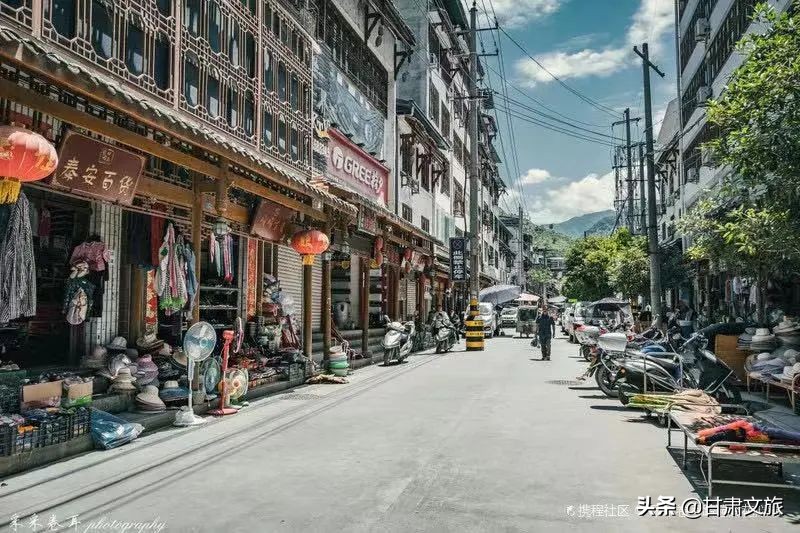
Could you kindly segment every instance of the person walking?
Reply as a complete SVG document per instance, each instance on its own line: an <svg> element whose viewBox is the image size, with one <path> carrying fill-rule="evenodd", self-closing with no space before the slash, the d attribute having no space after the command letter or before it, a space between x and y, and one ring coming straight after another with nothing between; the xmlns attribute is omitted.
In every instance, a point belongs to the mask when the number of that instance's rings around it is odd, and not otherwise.
<svg viewBox="0 0 800 533"><path fill-rule="evenodd" d="M542 353L542 360L550 361L551 351L551 341L555 334L555 322L544 306L540 309L540 314L536 321L538 338Z"/></svg>

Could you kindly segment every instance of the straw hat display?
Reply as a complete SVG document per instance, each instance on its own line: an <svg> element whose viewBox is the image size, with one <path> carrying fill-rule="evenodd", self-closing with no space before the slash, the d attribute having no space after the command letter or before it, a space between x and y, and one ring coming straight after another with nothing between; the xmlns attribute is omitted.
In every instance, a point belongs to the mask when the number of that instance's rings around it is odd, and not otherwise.
<svg viewBox="0 0 800 533"><path fill-rule="evenodd" d="M775 335L771 334L769 328L758 328L752 338L750 345L750 349L753 351L769 351L775 348L776 344L776 340Z"/></svg>
<svg viewBox="0 0 800 533"><path fill-rule="evenodd" d="M159 370L157 365L152 361L152 357L149 355L142 355L137 361L137 384L141 386L148 385L154 382L158 378Z"/></svg>
<svg viewBox="0 0 800 533"><path fill-rule="evenodd" d="M753 328L746 328L744 333L739 336L738 343L738 349L746 351L750 350L753 337L757 329Z"/></svg>
<svg viewBox="0 0 800 533"><path fill-rule="evenodd" d="M115 377L110 388L114 392L124 392L135 391L136 387L133 383L136 379L132 376L130 367L125 366L120 368Z"/></svg>
<svg viewBox="0 0 800 533"><path fill-rule="evenodd" d="M175 349L170 359L170 361L174 366L180 370L186 370L188 363L188 358L181 349Z"/></svg>
<svg viewBox="0 0 800 533"><path fill-rule="evenodd" d="M106 345L106 350L113 352L123 352L127 350L127 342L125 338L121 336L116 336L118 337L114 337L112 341Z"/></svg>
<svg viewBox="0 0 800 533"><path fill-rule="evenodd" d="M774 333L781 344L795 346L800 346L800 324L794 318L784 317L783 321L774 328Z"/></svg>
<svg viewBox="0 0 800 533"><path fill-rule="evenodd" d="M791 382L794 380L795 376L800 375L800 363L796 363L790 366L785 366L783 369L783 373L779 375L775 375L775 377L783 381Z"/></svg>
<svg viewBox="0 0 800 533"><path fill-rule="evenodd" d="M186 401L188 398L189 390L179 386L178 381L172 380L166 382L159 394L160 398L166 403L182 401Z"/></svg>
<svg viewBox="0 0 800 533"><path fill-rule="evenodd" d="M162 411L166 410L166 406L159 396L159 391L157 387L153 385L146 385L138 395L137 393L136 400L137 406L140 410L147 411Z"/></svg>
<svg viewBox="0 0 800 533"><path fill-rule="evenodd" d="M142 352L151 352L159 350L163 347L164 341L157 338L154 333L149 333L139 338L136 342L137 348Z"/></svg>

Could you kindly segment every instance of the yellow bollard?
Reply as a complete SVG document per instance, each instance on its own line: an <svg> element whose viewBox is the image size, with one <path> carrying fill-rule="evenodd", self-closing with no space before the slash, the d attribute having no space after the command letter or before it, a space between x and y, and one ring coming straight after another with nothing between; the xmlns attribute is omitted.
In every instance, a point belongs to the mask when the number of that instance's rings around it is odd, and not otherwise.
<svg viewBox="0 0 800 533"><path fill-rule="evenodd" d="M483 321L479 318L478 303L477 299L471 299L470 304L469 318L465 323L466 351L484 351L484 340Z"/></svg>

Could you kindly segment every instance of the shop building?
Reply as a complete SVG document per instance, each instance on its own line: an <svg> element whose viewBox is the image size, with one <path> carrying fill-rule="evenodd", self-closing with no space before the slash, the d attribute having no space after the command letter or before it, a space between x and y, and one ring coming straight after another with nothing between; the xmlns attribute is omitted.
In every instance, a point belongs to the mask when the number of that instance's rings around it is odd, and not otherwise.
<svg viewBox="0 0 800 533"><path fill-rule="evenodd" d="M9 318L3 325L4 359L11 359L32 376L40 370L86 369L85 360L107 357L94 351L123 336L116 348L133 350L165 341L175 348L189 324L203 319L220 332L243 318L245 335L269 351L286 332L303 354L291 362L306 365L292 376L301 378L310 368L312 330L320 327L331 307L323 305L321 260L306 268L288 239L298 232L318 228L325 236L346 230L357 220L358 207L312 183L313 142L312 71L315 23L310 11L291 2L164 1L160 0L45 2L0 2L0 124L21 126L42 136L58 149L60 163L51 177L21 187L30 205L35 263L35 310ZM290 375L264 372L257 364L248 366L251 386ZM82 268L88 268L86 298L73 298Z"/></svg>

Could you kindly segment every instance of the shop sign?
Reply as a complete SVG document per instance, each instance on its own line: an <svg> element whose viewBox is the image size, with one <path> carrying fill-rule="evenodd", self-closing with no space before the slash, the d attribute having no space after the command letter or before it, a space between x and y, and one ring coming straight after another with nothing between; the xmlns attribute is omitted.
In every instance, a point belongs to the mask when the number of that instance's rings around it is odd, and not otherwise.
<svg viewBox="0 0 800 533"><path fill-rule="evenodd" d="M327 174L353 189L363 194L369 199L383 206L387 204L389 169L376 160L335 129L331 128L327 131L330 135L327 147L326 166Z"/></svg>
<svg viewBox="0 0 800 533"><path fill-rule="evenodd" d="M131 205L135 194L137 184L146 162L145 157L70 130L66 132L60 147L58 167L50 179L50 184L54 186L80 192L93 197L125 205Z"/></svg>
<svg viewBox="0 0 800 533"><path fill-rule="evenodd" d="M359 209L357 221L357 226L359 230L372 234L376 234L378 225L377 222L377 217L372 213L368 211L359 205Z"/></svg>
<svg viewBox="0 0 800 533"><path fill-rule="evenodd" d="M462 237L454 237L450 239L450 279L454 282L461 282L466 281L466 239Z"/></svg>
<svg viewBox="0 0 800 533"><path fill-rule="evenodd" d="M286 225L293 217L294 211L269 200L262 199L254 214L250 231L254 235L266 240L276 242L282 241L286 232Z"/></svg>

